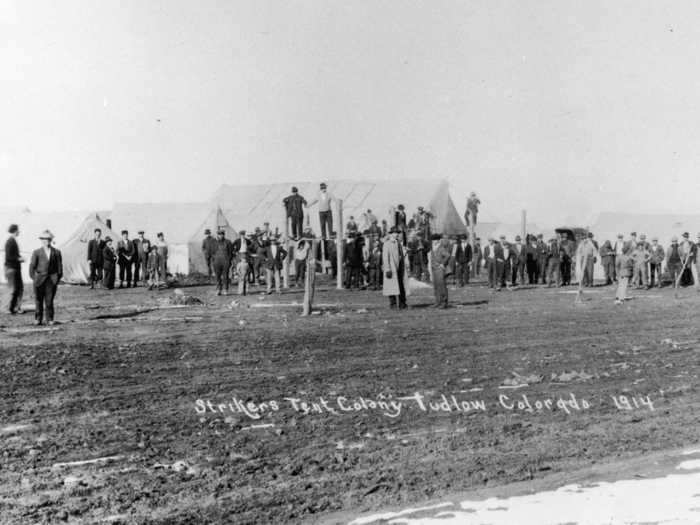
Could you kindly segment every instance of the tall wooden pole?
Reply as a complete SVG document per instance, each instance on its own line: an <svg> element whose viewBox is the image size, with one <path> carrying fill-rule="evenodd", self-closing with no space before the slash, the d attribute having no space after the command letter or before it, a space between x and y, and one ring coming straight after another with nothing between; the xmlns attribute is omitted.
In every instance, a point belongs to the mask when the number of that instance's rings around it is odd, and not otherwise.
<svg viewBox="0 0 700 525"><path fill-rule="evenodd" d="M338 222L336 240L337 266L337 289L343 289L343 262L344 258L343 247L344 230L343 221L343 199L337 199L338 215Z"/></svg>
<svg viewBox="0 0 700 525"><path fill-rule="evenodd" d="M307 316L311 314L315 287L316 259L316 251L318 247L318 240L314 239L311 244L310 248L307 253L306 269L305 286L305 290L303 304L303 310L302 315Z"/></svg>
<svg viewBox="0 0 700 525"><path fill-rule="evenodd" d="M522 242L526 242L527 226L526 227L527 221L527 214L526 210L522 210L521 213L521 238Z"/></svg>
<svg viewBox="0 0 700 525"><path fill-rule="evenodd" d="M289 219L286 213L286 207L283 202L282 206L283 208L284 226L284 247L287 252L287 256L283 262L283 287L287 290L289 287L289 282L290 260L292 255L293 257L293 252L290 248L289 235Z"/></svg>
<svg viewBox="0 0 700 525"><path fill-rule="evenodd" d="M476 277L476 267L479 262L478 257L476 251L476 243L475 224L474 226L475 219L475 215L468 210L468 215L470 219L469 230L470 228L470 241L472 253L472 266L471 271L472 277Z"/></svg>

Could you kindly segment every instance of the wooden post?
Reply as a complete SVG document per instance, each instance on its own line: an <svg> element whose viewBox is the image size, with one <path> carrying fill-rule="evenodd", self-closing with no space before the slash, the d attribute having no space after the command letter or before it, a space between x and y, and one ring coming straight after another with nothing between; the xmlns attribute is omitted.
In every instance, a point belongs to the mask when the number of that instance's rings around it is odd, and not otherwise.
<svg viewBox="0 0 700 525"><path fill-rule="evenodd" d="M526 242L527 227L526 226L526 217L527 215L526 210L522 210L521 213L521 236L522 242Z"/></svg>
<svg viewBox="0 0 700 525"><path fill-rule="evenodd" d="M343 263L344 259L343 246L344 231L343 220L343 199L337 199L338 215L338 226L336 229L337 234L336 239L337 267L337 289L343 289Z"/></svg>
<svg viewBox="0 0 700 525"><path fill-rule="evenodd" d="M476 252L476 245L475 228L474 221L475 223L475 218L474 214L469 211L467 212L470 219L470 223L469 227L470 231L470 240L472 252L472 264L471 273L472 277L476 278L476 265L479 264L479 259Z"/></svg>
<svg viewBox="0 0 700 525"><path fill-rule="evenodd" d="M309 251L307 253L306 269L305 286L305 290L303 304L303 310L302 315L307 316L311 314L315 287L316 259L316 255L315 255L318 244L318 240L314 239L311 244Z"/></svg>

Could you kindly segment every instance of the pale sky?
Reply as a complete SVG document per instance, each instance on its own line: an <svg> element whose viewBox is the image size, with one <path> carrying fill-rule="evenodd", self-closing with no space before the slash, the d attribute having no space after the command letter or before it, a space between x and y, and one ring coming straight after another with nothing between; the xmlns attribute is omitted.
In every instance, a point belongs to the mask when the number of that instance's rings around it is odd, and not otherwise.
<svg viewBox="0 0 700 525"><path fill-rule="evenodd" d="M532 221L550 225L570 216L582 221L596 211L698 213L700 207L700 1L515 1L409 1L323 0L287 1L126 0L0 0L0 205L25 205L32 209L109 209L115 201L196 201L208 199L220 184L351 178L363 179L448 178L460 213L467 193L475 189L482 198L484 215L514 221L525 207Z"/></svg>

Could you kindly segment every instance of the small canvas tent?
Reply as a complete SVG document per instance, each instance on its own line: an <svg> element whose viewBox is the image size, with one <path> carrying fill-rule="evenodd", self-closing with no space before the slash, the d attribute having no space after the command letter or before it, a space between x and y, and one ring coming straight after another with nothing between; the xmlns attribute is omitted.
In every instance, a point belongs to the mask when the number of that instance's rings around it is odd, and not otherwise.
<svg viewBox="0 0 700 525"><path fill-rule="evenodd" d="M155 243L157 234L162 231L168 248L168 271L173 274L206 273L206 265L201 249L205 228L211 229L214 235L218 229L226 230L226 237L232 240L238 237L221 209L208 203L116 203L111 214L112 227L118 233L126 229L133 240L139 230L143 230L147 239Z"/></svg>
<svg viewBox="0 0 700 525"><path fill-rule="evenodd" d="M97 213L93 213L85 218L83 222L65 242L59 246L62 255L63 265L63 281L67 283L76 284L84 284L88 283L90 274L90 268L87 259L87 247L89 240L94 237L94 230L98 228L102 231L102 239L109 237L113 239L115 247L118 240L118 235L105 224Z"/></svg>
<svg viewBox="0 0 700 525"><path fill-rule="evenodd" d="M390 227L393 223L392 210L403 203L408 219L421 205L434 215L433 231L451 235L466 233L466 227L450 196L448 181L413 180L393 181L359 181L333 180L327 182L329 192L335 197L343 200L343 223L352 215L362 230L369 226L362 216L369 208L380 222L386 220ZM284 233L286 217L282 200L291 193L291 187L296 186L303 197L310 203L318 195L319 182L297 182L260 185L223 185L212 198L212 203L221 207L237 226L249 230L268 222L273 230L277 228L280 233ZM317 205L307 209L307 220L314 233L319 234L320 228ZM338 213L334 206L334 229L337 229Z"/></svg>

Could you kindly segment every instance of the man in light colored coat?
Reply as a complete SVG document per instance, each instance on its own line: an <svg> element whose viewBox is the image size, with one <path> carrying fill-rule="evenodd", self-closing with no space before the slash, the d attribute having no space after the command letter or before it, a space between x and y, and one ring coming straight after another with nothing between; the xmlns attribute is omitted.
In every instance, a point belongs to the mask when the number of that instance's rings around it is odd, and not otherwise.
<svg viewBox="0 0 700 525"><path fill-rule="evenodd" d="M408 257L406 250L398 240L398 228L392 227L389 232L388 238L384 242L382 253L382 264L384 275L382 294L389 297L390 303L390 308L396 308L398 298L398 308L403 309L407 308L406 297L410 294L409 287Z"/></svg>

